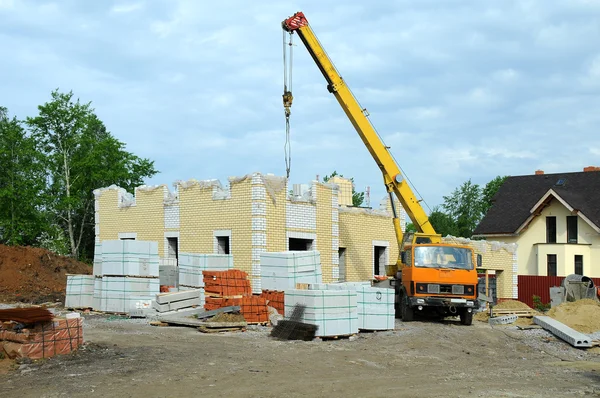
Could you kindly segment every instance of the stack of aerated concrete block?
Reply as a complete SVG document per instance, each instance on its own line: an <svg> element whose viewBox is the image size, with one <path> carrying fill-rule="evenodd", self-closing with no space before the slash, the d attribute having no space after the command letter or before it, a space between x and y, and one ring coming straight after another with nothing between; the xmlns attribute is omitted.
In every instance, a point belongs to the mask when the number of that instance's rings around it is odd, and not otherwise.
<svg viewBox="0 0 600 398"><path fill-rule="evenodd" d="M65 300L65 308L93 308L94 280L94 275L67 275L66 293Z"/></svg>
<svg viewBox="0 0 600 398"><path fill-rule="evenodd" d="M261 275L261 289L270 290L286 291L290 289L295 289L297 283L309 284L322 283L322 277L320 255L320 251L288 251L286 252L262 252L260 261Z"/></svg>
<svg viewBox="0 0 600 398"><path fill-rule="evenodd" d="M160 291L158 243L150 241L124 240L102 241L101 250L101 263L95 266L94 308L104 312L128 313L132 310L149 308L154 297Z"/></svg>

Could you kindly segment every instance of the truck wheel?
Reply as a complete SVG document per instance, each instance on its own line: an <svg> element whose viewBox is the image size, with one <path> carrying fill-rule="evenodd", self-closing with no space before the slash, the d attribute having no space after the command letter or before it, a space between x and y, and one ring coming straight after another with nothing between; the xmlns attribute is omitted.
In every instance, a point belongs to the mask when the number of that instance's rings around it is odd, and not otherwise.
<svg viewBox="0 0 600 398"><path fill-rule="evenodd" d="M410 307L407 299L405 295L404 294L400 296L400 305L402 318L403 322L408 322L413 321L414 317L414 311L412 307Z"/></svg>
<svg viewBox="0 0 600 398"><path fill-rule="evenodd" d="M470 312L466 309L464 309L464 310L460 312L460 321L462 325L470 325L472 324L473 316L473 312Z"/></svg>

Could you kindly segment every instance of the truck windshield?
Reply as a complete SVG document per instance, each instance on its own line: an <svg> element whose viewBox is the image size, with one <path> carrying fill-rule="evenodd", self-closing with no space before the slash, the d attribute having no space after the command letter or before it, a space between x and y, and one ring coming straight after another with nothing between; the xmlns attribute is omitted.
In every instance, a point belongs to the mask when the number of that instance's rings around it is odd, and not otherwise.
<svg viewBox="0 0 600 398"><path fill-rule="evenodd" d="M432 268L445 268L473 270L472 253L470 249L460 248L445 246L418 246L414 248L414 263L415 267Z"/></svg>

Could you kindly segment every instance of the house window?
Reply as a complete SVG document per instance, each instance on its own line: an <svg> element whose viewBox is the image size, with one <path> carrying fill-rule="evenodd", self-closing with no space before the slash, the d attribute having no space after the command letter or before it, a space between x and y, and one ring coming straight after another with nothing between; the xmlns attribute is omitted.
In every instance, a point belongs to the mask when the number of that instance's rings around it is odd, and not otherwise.
<svg viewBox="0 0 600 398"><path fill-rule="evenodd" d="M547 217L546 218L546 243L556 243L556 237L557 233L556 228L556 217L554 216L549 216Z"/></svg>
<svg viewBox="0 0 600 398"><path fill-rule="evenodd" d="M167 237L168 250L167 255L168 258L173 258L177 259L178 257L178 238L176 237Z"/></svg>
<svg viewBox="0 0 600 398"><path fill-rule="evenodd" d="M230 254L230 237L228 236L218 236L217 238L216 236L217 242L217 253L220 254Z"/></svg>
<svg viewBox="0 0 600 398"><path fill-rule="evenodd" d="M575 255L574 258L574 273L578 275L583 275L583 255Z"/></svg>
<svg viewBox="0 0 600 398"><path fill-rule="evenodd" d="M547 275L550 276L557 276L557 255L555 254L547 254Z"/></svg>
<svg viewBox="0 0 600 398"><path fill-rule="evenodd" d="M292 251L309 251L313 250L313 240L311 239L295 238L289 238L289 250Z"/></svg>
<svg viewBox="0 0 600 398"><path fill-rule="evenodd" d="M578 217L576 216L567 216L567 242L570 243L577 243L578 239Z"/></svg>
<svg viewBox="0 0 600 398"><path fill-rule="evenodd" d="M374 255L374 275L385 275L386 271L385 267L387 260L387 247L383 246L375 246L373 251Z"/></svg>
<svg viewBox="0 0 600 398"><path fill-rule="evenodd" d="M340 282L346 281L347 276L346 273L346 248L339 247L338 251L339 261L339 278L338 278Z"/></svg>

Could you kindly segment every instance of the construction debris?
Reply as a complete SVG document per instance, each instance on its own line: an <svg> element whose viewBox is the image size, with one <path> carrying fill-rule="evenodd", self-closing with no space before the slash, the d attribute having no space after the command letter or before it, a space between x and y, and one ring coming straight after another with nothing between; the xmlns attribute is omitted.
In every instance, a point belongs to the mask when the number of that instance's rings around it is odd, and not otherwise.
<svg viewBox="0 0 600 398"><path fill-rule="evenodd" d="M27 307L25 308L20 308L4 309L0 310L0 321L11 321L18 322L24 324L31 324L51 321L55 317L48 309L39 307Z"/></svg>
<svg viewBox="0 0 600 398"><path fill-rule="evenodd" d="M70 353L78 349L83 343L83 332L82 327L83 319L78 316L70 316L66 319L53 318L49 311L39 308L20 308L11 311L34 310L25 315L19 314L15 316L7 316L13 319L6 322L6 310L2 310L4 320L0 325L0 352L10 358L21 358L40 359ZM42 310L47 312L38 312ZM50 319L47 318L50 313Z"/></svg>
<svg viewBox="0 0 600 398"><path fill-rule="evenodd" d="M535 323L541 326L563 340L575 347L580 348L588 348L593 346L591 339L586 335L577 331L558 321L547 316L535 316L533 319Z"/></svg>

